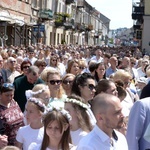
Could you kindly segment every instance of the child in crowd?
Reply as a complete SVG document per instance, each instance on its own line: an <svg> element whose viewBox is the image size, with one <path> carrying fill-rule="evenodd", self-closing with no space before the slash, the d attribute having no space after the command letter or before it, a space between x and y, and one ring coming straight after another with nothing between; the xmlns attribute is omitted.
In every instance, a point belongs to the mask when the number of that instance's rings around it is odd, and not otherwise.
<svg viewBox="0 0 150 150"><path fill-rule="evenodd" d="M28 90L26 91L26 95L27 99L31 97L40 98L44 100L45 105L47 105L49 101L50 95L50 91L48 86L44 84L38 84L34 86L32 90Z"/></svg>
<svg viewBox="0 0 150 150"><path fill-rule="evenodd" d="M28 99L32 97L39 98L41 98L42 99L44 104L47 106L47 105L49 101L50 95L50 91L48 86L44 84L38 84L34 86L32 90L28 90L25 92L27 100ZM25 117L24 120L25 125L29 124L29 123L26 119ZM24 113L25 116L26 112L26 110Z"/></svg>
<svg viewBox="0 0 150 150"><path fill-rule="evenodd" d="M29 125L22 127L18 130L17 137L16 135L17 144L16 146L24 150L28 150L29 146L32 142L38 143L38 144L42 142L44 133L44 129L43 125L41 121L43 114L46 108L45 104L44 104L42 99L32 97L28 99L26 106L26 118L30 123Z"/></svg>
<svg viewBox="0 0 150 150"><path fill-rule="evenodd" d="M74 148L74 146L70 144L71 142L70 132L69 121L71 118L70 114L65 110L62 108L57 108L53 106L52 105L49 109L48 107L48 111L45 115L43 119L44 129L44 137L42 142L43 143L38 145L34 143L33 142L29 149L30 150L66 150L73 150Z"/></svg>
<svg viewBox="0 0 150 150"><path fill-rule="evenodd" d="M91 124L89 115L87 114L87 110L89 106L87 104L83 103L83 101L81 97L74 95L70 96L65 100L65 108L70 114L72 118L72 120L70 122L70 126L71 132L70 130L73 145L77 146L80 140L85 136L92 130L92 124Z"/></svg>

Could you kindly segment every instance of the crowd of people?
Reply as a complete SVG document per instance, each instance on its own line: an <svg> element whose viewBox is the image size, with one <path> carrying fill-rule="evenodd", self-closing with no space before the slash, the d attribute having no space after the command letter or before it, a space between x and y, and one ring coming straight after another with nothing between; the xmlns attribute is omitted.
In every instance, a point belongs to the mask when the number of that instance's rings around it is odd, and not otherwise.
<svg viewBox="0 0 150 150"><path fill-rule="evenodd" d="M13 46L0 48L0 137L0 149L16 150L20 149L27 150L100 150L98 149L106 150L110 149L121 150L146 150L150 149L150 94L149 90L150 84L150 69L149 56L142 54L140 50L136 47L118 47L114 48L82 45L69 45L47 46L40 43L26 47L24 46L17 47Z"/></svg>

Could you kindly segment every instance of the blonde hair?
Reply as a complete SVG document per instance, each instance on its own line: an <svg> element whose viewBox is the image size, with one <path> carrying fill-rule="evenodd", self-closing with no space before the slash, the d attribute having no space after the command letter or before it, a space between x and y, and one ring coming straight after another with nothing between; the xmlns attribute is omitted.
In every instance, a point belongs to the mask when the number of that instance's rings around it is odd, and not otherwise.
<svg viewBox="0 0 150 150"><path fill-rule="evenodd" d="M60 76L60 72L56 69L51 67L46 67L48 68L45 68L42 72L40 76L42 80L46 83L48 82L48 76L51 74L56 74Z"/></svg>
<svg viewBox="0 0 150 150"><path fill-rule="evenodd" d="M41 74L41 78L44 82L48 84L48 78L50 75L54 75L55 74L59 76L60 76L61 79L61 77L60 73L57 69L50 67L48 67L44 69ZM57 95L57 98L62 98L62 95L65 93L61 85L60 84L60 88Z"/></svg>
<svg viewBox="0 0 150 150"><path fill-rule="evenodd" d="M132 79L132 75L127 71L121 69L119 70L114 74L113 79L114 81L118 81L119 80L123 81L127 79Z"/></svg>

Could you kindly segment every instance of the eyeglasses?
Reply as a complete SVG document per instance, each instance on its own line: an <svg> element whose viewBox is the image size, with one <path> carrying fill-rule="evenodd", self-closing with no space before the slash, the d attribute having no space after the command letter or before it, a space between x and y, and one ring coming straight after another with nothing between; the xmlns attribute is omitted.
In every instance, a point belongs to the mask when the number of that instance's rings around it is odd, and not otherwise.
<svg viewBox="0 0 150 150"><path fill-rule="evenodd" d="M92 91L96 89L96 87L92 84L86 84L88 85L84 85L86 86Z"/></svg>
<svg viewBox="0 0 150 150"><path fill-rule="evenodd" d="M62 80L51 80L49 81L51 85L53 85L57 83L57 85L61 84L62 82Z"/></svg>
<svg viewBox="0 0 150 150"><path fill-rule="evenodd" d="M31 54L35 54L32 52L28 53Z"/></svg>
<svg viewBox="0 0 150 150"><path fill-rule="evenodd" d="M23 69L27 69L31 66L23 66Z"/></svg>
<svg viewBox="0 0 150 150"><path fill-rule="evenodd" d="M15 63L17 61L10 61L10 63Z"/></svg>
<svg viewBox="0 0 150 150"><path fill-rule="evenodd" d="M84 69L86 68L84 67L79 67L79 69L83 70Z"/></svg>
<svg viewBox="0 0 150 150"><path fill-rule="evenodd" d="M53 61L53 62L58 60L55 60L57 59L51 61Z"/></svg>
<svg viewBox="0 0 150 150"><path fill-rule="evenodd" d="M135 65L137 63L131 62L131 64Z"/></svg>
<svg viewBox="0 0 150 150"><path fill-rule="evenodd" d="M3 82L2 87L7 88L14 88L14 85L11 83L4 83Z"/></svg>
<svg viewBox="0 0 150 150"><path fill-rule="evenodd" d="M46 65L39 65L42 67L46 67Z"/></svg>
<svg viewBox="0 0 150 150"><path fill-rule="evenodd" d="M66 84L72 84L74 82L72 81L64 80L63 83L64 84L68 85Z"/></svg>

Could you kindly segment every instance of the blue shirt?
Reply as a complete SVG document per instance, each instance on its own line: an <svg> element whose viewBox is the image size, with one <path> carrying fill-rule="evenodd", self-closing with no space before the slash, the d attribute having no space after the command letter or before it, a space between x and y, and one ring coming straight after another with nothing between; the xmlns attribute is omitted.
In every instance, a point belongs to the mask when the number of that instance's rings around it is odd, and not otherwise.
<svg viewBox="0 0 150 150"><path fill-rule="evenodd" d="M110 67L107 69L106 70L106 77L109 78L111 74L115 73L118 69L114 70Z"/></svg>
<svg viewBox="0 0 150 150"><path fill-rule="evenodd" d="M147 142L143 137L144 134L146 129L150 122L150 97L149 97L147 98L146 98L136 101L133 106L130 112L129 117L127 132L126 136L129 148L129 150L143 150L150 149L150 143Z"/></svg>

